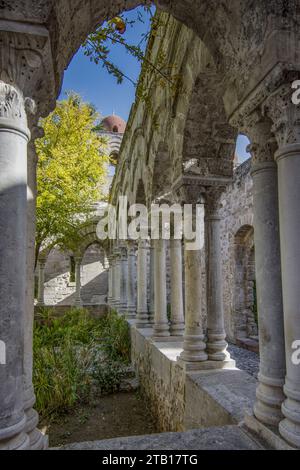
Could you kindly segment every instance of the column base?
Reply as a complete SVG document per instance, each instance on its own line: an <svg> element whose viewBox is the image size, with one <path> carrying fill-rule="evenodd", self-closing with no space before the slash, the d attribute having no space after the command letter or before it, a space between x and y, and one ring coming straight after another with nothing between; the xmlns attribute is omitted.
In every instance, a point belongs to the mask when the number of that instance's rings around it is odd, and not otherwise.
<svg viewBox="0 0 300 470"><path fill-rule="evenodd" d="M129 319L135 319L136 317L136 310L134 309L127 309L126 314L126 318Z"/></svg>
<svg viewBox="0 0 300 470"><path fill-rule="evenodd" d="M30 450L30 441L29 436L25 433L24 429L26 424L26 416L24 415L19 422L11 426L6 428L0 429L0 451L5 450Z"/></svg>
<svg viewBox="0 0 300 470"><path fill-rule="evenodd" d="M168 336L159 336L153 335L151 339L153 341L151 342L160 343L160 342L163 343L163 342L170 343L182 343L182 337Z"/></svg>
<svg viewBox="0 0 300 470"><path fill-rule="evenodd" d="M183 340L183 351L180 356L180 358L183 362L190 363L198 363L202 362L207 361L208 357L205 351L206 347L205 340L205 336L202 334L189 334L185 333Z"/></svg>
<svg viewBox="0 0 300 470"><path fill-rule="evenodd" d="M284 417L281 410L282 404L285 398L283 393L283 389L284 379L276 379L264 376L263 374L259 373L258 378L259 383L256 391L256 395L257 399L254 406L254 414L257 419L261 422L267 425L272 426L277 426Z"/></svg>
<svg viewBox="0 0 300 470"><path fill-rule="evenodd" d="M148 328L153 326L151 325L149 325L148 312L138 312L136 318L136 325L134 325L138 328Z"/></svg>
<svg viewBox="0 0 300 470"><path fill-rule="evenodd" d="M225 340L225 334L221 333L222 334L214 334L210 332L208 332L208 340L206 346L206 351L208 355L208 359L212 361L225 361L229 359L230 359L230 354L227 352L228 344Z"/></svg>
<svg viewBox="0 0 300 470"><path fill-rule="evenodd" d="M150 313L148 318L149 322L149 324L151 324L153 326L155 322L155 316L154 312L152 313Z"/></svg>
<svg viewBox="0 0 300 470"><path fill-rule="evenodd" d="M32 408L25 412L26 414L26 422L25 431L29 437L30 441L30 450L43 450L46 448L45 445L48 440L48 438L37 428L39 420L38 413Z"/></svg>
<svg viewBox="0 0 300 470"><path fill-rule="evenodd" d="M291 447L280 435L277 427L273 426L268 426L264 424L255 417L254 414L246 413L244 420L243 427L258 435L258 437L262 439L270 448L277 450L295 450L295 447Z"/></svg>
<svg viewBox="0 0 300 470"><path fill-rule="evenodd" d="M184 335L185 327L184 323L180 323L176 324L174 323L172 324L171 322L170 330L171 336L179 337L183 337Z"/></svg>
<svg viewBox="0 0 300 470"><path fill-rule="evenodd" d="M235 361L231 359L224 361L212 361L208 360L200 361L187 361L183 360L181 356L178 356L177 361L178 365L187 372L190 371L205 371L209 370L228 369L236 369L236 365Z"/></svg>
<svg viewBox="0 0 300 470"><path fill-rule="evenodd" d="M161 323L157 324L157 323L153 325L153 336L158 338L163 337L161 338L170 337L169 326L167 323Z"/></svg>
<svg viewBox="0 0 300 470"><path fill-rule="evenodd" d="M279 427L279 431L282 437L290 444L295 447L299 449L300 447L300 392L290 385L288 379L286 379L286 383L284 387L284 391L287 397L282 406L282 412L285 418L280 422Z"/></svg>

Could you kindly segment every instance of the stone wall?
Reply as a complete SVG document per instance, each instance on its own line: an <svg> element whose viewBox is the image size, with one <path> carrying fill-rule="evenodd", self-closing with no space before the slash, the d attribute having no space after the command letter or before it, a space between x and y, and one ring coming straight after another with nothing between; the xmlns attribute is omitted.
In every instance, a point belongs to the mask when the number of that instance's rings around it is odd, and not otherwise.
<svg viewBox="0 0 300 470"><path fill-rule="evenodd" d="M132 361L138 377L142 394L146 398L153 416L157 421L159 432L177 432L203 427L224 426L232 424L238 424L243 420L245 412L251 412L255 398L256 379L245 372L237 369L185 373L175 360L182 350L182 343L171 342L159 343L150 340L151 330L143 329L136 329L131 321Z"/></svg>
<svg viewBox="0 0 300 470"><path fill-rule="evenodd" d="M223 217L221 232L222 242L223 275L224 289L224 302L226 331L230 340L235 341L238 336L258 334L255 327L252 323L252 332L250 326L253 321L253 313L251 309L253 305L254 270L253 212L252 178L250 173L251 163L250 159L245 162L236 168L232 184L228 186L227 190L222 197L222 208L221 212Z"/></svg>
<svg viewBox="0 0 300 470"><path fill-rule="evenodd" d="M70 254L62 251L55 247L49 254L47 260L45 268L45 305L73 305L75 301L75 279L71 282L70 277L71 265ZM81 273L81 296L83 305L87 305L92 304L97 305L105 303L108 289L108 281L107 268L105 265L105 254L98 244L93 244L86 250L82 260Z"/></svg>
<svg viewBox="0 0 300 470"><path fill-rule="evenodd" d="M184 419L184 403L185 381L185 375L182 369L176 363L169 360L152 342L145 340L144 334L134 328L131 329L132 347L132 361L138 376L142 394L147 398L152 414L156 419L160 431L179 431L184 429L183 421Z"/></svg>

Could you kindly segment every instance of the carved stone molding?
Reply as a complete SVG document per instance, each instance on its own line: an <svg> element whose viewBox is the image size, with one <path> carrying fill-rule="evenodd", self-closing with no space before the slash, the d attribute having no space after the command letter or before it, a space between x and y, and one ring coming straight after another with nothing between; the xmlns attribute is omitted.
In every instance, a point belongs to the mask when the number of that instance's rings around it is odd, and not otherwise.
<svg viewBox="0 0 300 470"><path fill-rule="evenodd" d="M206 198L209 193L213 194L214 193L219 197L221 193L225 190L226 186L232 182L232 178L220 177L203 177L189 176L185 176L177 180L173 188L173 191L177 198L178 202L189 204L203 204L206 202Z"/></svg>
<svg viewBox="0 0 300 470"><path fill-rule="evenodd" d="M30 135L28 121L28 117L32 117L36 111L36 107L35 104L31 98L24 98L21 92L13 86L6 83L0 80L0 113L1 127L14 128L25 134L29 140Z"/></svg>
<svg viewBox="0 0 300 470"><path fill-rule="evenodd" d="M55 104L55 83L50 42L48 30L44 26L11 21L0 20L0 80L7 84L12 86L25 97L30 97L31 101L26 98L25 103L32 112L33 101L35 102L40 114L46 114L54 108Z"/></svg>
<svg viewBox="0 0 300 470"><path fill-rule="evenodd" d="M264 102L264 113L271 118L273 124L272 129L279 147L283 147L292 144L300 143L300 106L293 103L292 100L292 95L294 91L291 86L291 82L281 87Z"/></svg>
<svg viewBox="0 0 300 470"><path fill-rule="evenodd" d="M176 182L173 187L173 193L178 203L183 204L195 204L204 203L203 196L204 189L199 181L199 178L195 177L181 177Z"/></svg>
<svg viewBox="0 0 300 470"><path fill-rule="evenodd" d="M251 143L248 147L249 152L251 153L252 159L252 165L261 164L268 162L274 162L274 156L277 149L277 145L276 140L272 132L272 122L267 116L262 116L259 112L255 112L250 115L245 121L243 132L249 136Z"/></svg>
<svg viewBox="0 0 300 470"><path fill-rule="evenodd" d="M219 215L219 211L221 204L221 196L224 192L225 191L227 186L225 185L219 185L217 186L209 186L205 188L205 217L206 219L213 218L220 218Z"/></svg>
<svg viewBox="0 0 300 470"><path fill-rule="evenodd" d="M6 118L12 120L26 120L25 105L25 101L21 93L17 91L14 87L0 80L0 118Z"/></svg>

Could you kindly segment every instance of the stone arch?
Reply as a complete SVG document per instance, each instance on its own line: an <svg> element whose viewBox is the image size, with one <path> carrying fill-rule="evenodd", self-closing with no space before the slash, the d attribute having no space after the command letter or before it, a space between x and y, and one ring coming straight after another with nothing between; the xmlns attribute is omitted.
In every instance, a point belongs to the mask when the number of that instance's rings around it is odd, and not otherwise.
<svg viewBox="0 0 300 470"><path fill-rule="evenodd" d="M258 333L257 324L256 299L255 268L254 228L250 225L243 225L237 232L234 239L235 261L234 286L234 307L233 318L235 341L247 344L247 339L255 339Z"/></svg>
<svg viewBox="0 0 300 470"><path fill-rule="evenodd" d="M81 274L81 287L80 296L83 305L94 305L105 304L108 291L108 273L107 275L108 264L105 250L102 243L92 234L90 234L85 241L85 245L82 245Z"/></svg>
<svg viewBox="0 0 300 470"><path fill-rule="evenodd" d="M160 142L157 149L152 172L151 191L151 201L161 198L170 193L172 184L172 164L169 150L168 146L166 142Z"/></svg>
<svg viewBox="0 0 300 470"><path fill-rule="evenodd" d="M201 71L196 80L191 94L188 111L186 117L183 142L183 151L182 156L183 172L197 174L203 177L211 176L216 177L231 177L233 173L234 152L238 131L233 128L229 125L223 101L222 83L216 70L210 70L211 63L206 64L206 70Z"/></svg>
<svg viewBox="0 0 300 470"><path fill-rule="evenodd" d="M53 39L53 51L56 74L56 92L60 89L63 73L73 56L89 33L95 30L96 26L104 21L117 15L124 11L129 10L149 2L145 0L129 0L125 1L113 0L100 1L96 0L91 0L87 3L67 2L63 0L50 1L43 8L38 4L35 10L36 17L43 15L43 23L49 23L49 28L52 36L56 35L55 42ZM230 9L222 3L213 3L209 0L203 0L199 2L193 2L186 0L179 2L171 2L167 0L156 0L152 2L169 13L194 31L204 41L214 57L221 63L224 56L234 57L237 52L234 37L243 34L244 30L237 27L245 16L248 21L250 21L246 6L234 6ZM224 46L224 37L232 38Z"/></svg>

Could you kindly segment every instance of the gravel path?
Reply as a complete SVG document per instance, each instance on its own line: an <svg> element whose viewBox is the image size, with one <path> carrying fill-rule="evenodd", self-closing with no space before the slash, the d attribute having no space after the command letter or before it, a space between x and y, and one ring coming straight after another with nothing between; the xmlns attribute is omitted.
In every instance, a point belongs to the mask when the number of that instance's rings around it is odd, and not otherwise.
<svg viewBox="0 0 300 470"><path fill-rule="evenodd" d="M229 344L228 350L230 353L232 358L236 361L236 365L239 369L243 370L256 378L259 371L259 355L256 353L236 346L232 344Z"/></svg>

